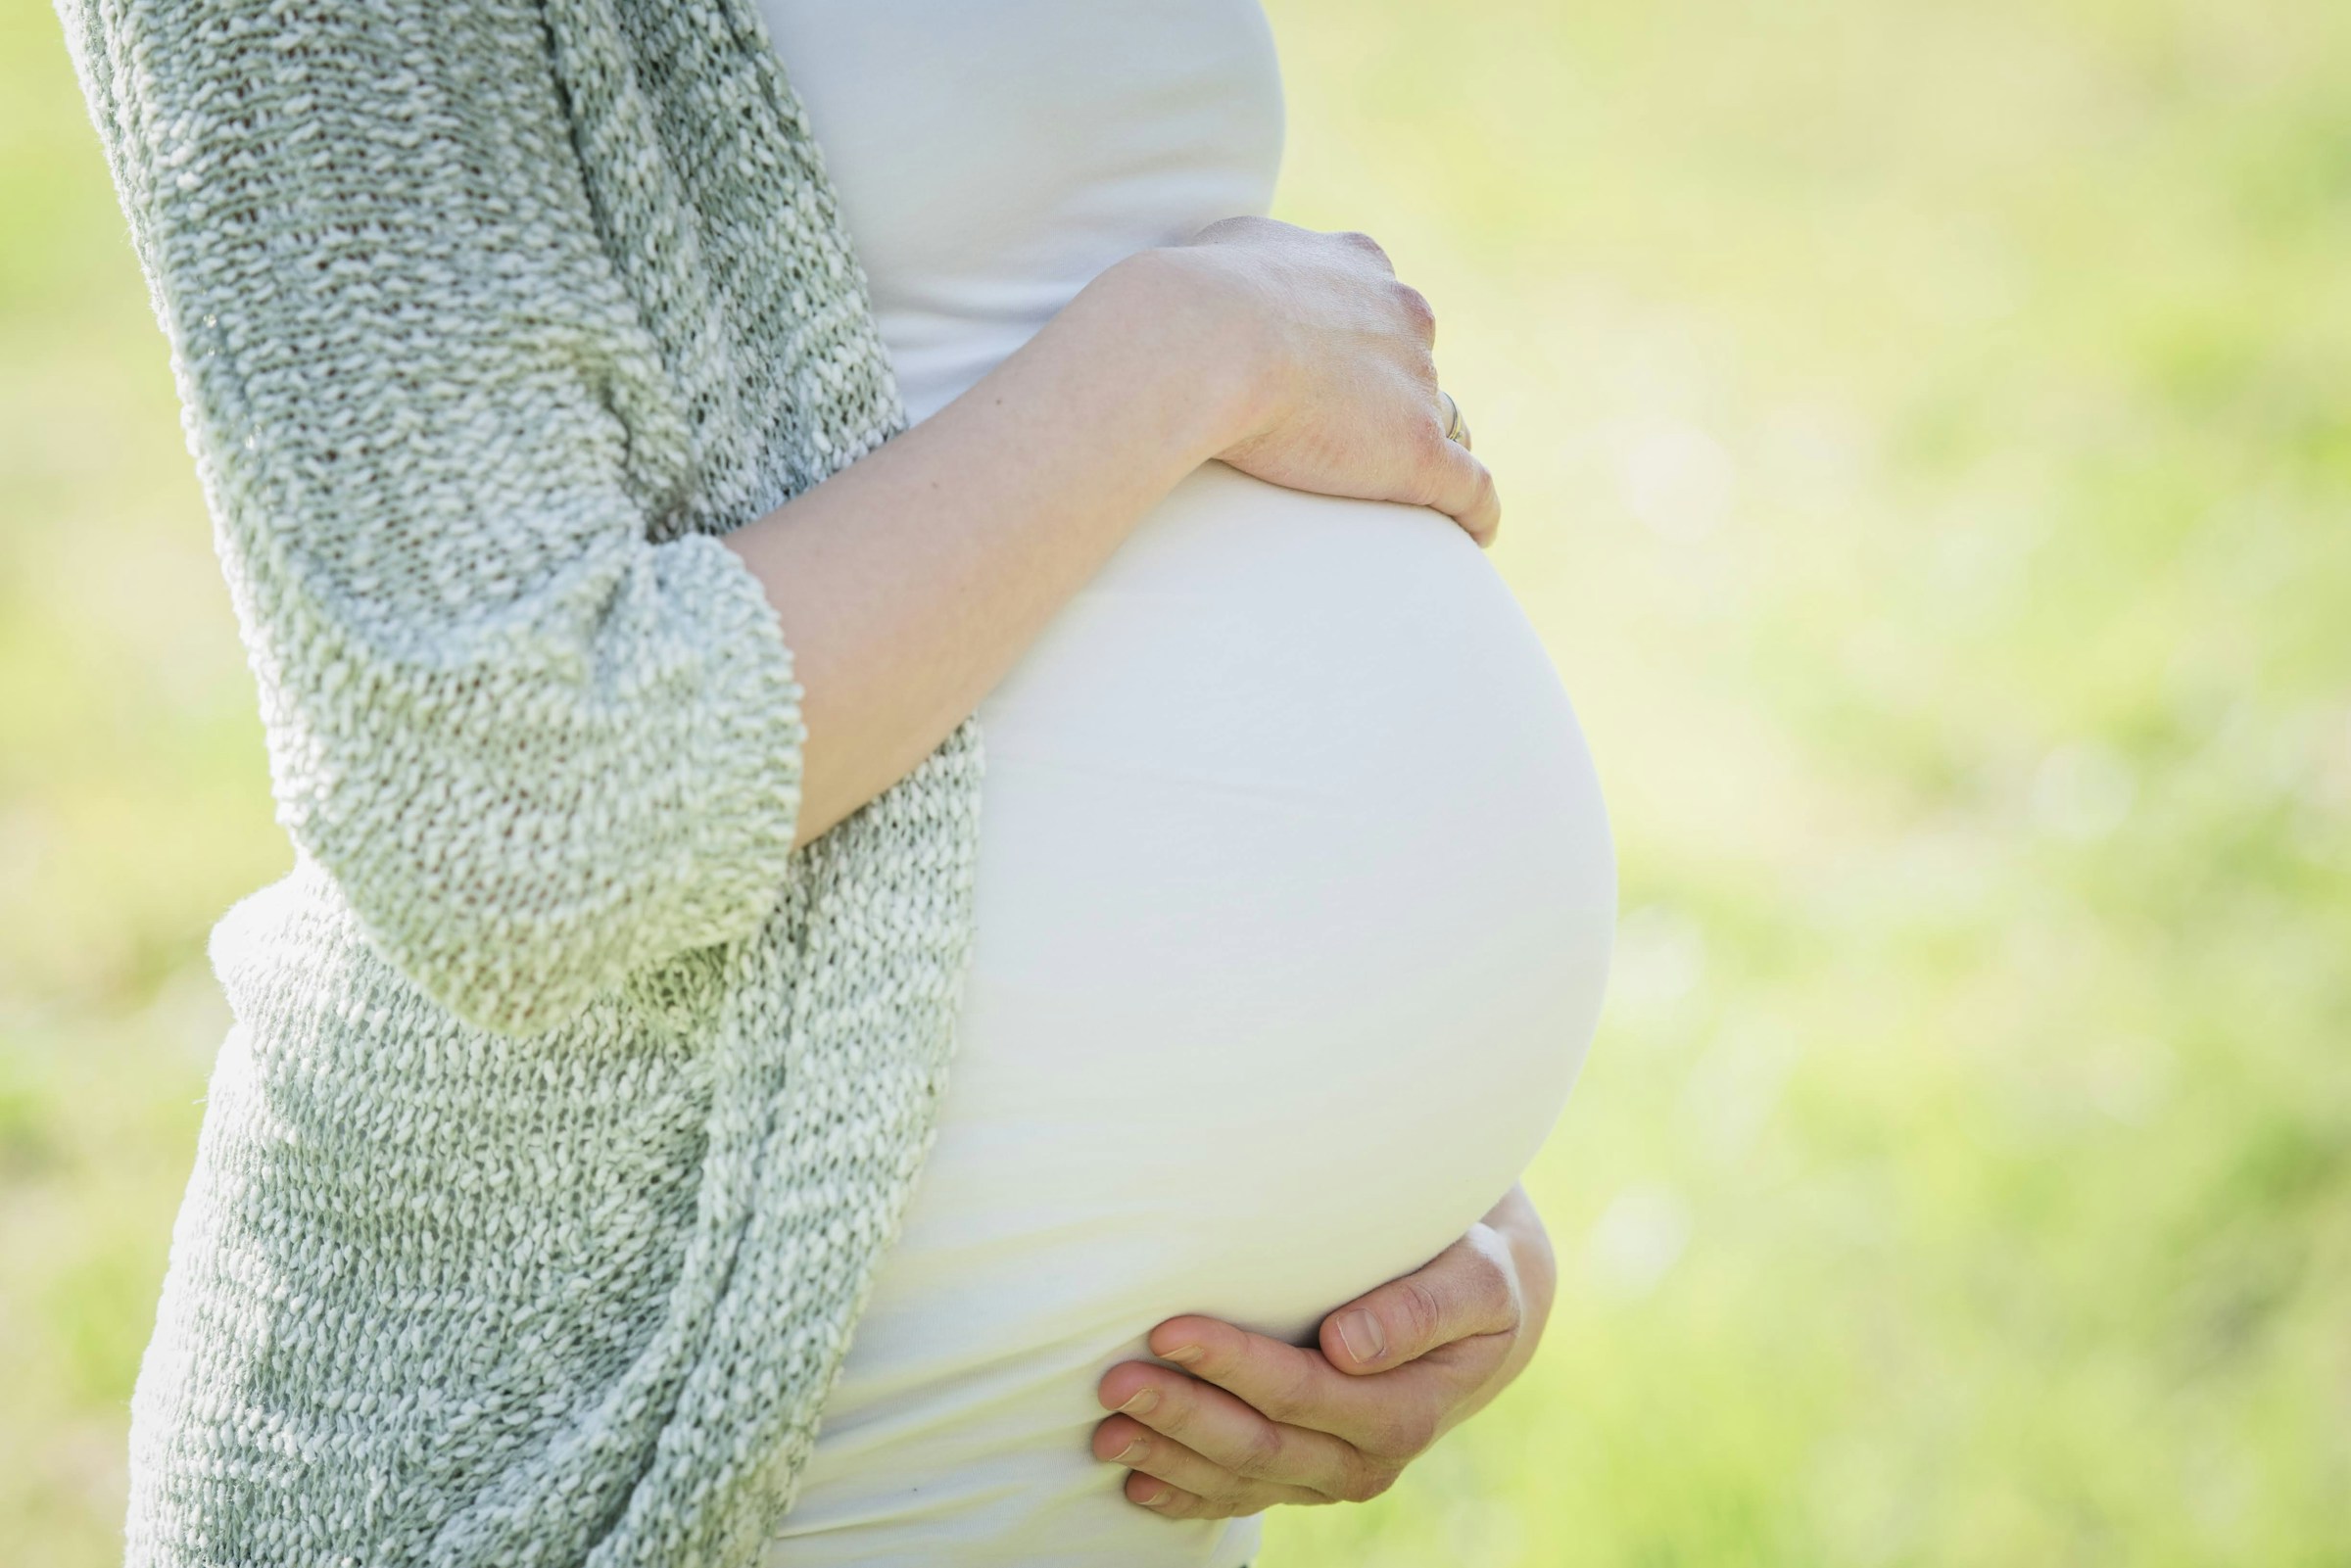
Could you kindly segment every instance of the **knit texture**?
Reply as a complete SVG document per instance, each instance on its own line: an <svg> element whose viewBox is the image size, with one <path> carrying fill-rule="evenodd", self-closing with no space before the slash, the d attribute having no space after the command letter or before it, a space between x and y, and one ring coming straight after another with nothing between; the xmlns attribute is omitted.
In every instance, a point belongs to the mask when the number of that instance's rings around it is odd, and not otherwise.
<svg viewBox="0 0 2351 1568"><path fill-rule="evenodd" d="M857 1317L929 1144L968 960L982 752L972 718L901 783L794 854L803 729L788 636L754 576L719 540L901 432L906 420L813 136L750 0L56 0L171 357L187 433L261 699L275 797L296 865L220 920L210 954L233 1010L131 1414L131 1564L748 1564L790 1500Z"/></svg>

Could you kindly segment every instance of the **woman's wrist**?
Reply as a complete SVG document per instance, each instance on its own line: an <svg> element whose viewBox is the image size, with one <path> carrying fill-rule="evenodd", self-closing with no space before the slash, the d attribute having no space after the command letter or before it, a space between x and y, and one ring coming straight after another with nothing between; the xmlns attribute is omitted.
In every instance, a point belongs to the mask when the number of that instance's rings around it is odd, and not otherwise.
<svg viewBox="0 0 2351 1568"><path fill-rule="evenodd" d="M1154 247L1133 253L1095 277L1073 308L1088 297L1116 320L1116 330L1142 338L1175 367L1172 377L1184 416L1180 424L1189 446L1203 462L1273 428L1281 418L1291 377L1277 319L1264 305L1259 288L1223 261L1210 248Z"/></svg>

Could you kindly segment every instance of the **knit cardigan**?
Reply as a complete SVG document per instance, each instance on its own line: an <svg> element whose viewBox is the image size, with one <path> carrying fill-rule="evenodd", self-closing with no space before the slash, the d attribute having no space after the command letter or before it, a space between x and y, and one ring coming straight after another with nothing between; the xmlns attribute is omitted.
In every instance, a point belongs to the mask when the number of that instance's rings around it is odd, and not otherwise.
<svg viewBox="0 0 2351 1568"><path fill-rule="evenodd" d="M968 961L981 758L975 718L891 789L793 853L804 733L787 628L723 536L871 451L907 422L819 153L752 0L55 0L170 356L188 438L262 705L274 796L295 869L222 917L209 950L232 1011L132 1407L127 1557L134 1565L745 1565L789 1504L852 1330L929 1144Z"/></svg>

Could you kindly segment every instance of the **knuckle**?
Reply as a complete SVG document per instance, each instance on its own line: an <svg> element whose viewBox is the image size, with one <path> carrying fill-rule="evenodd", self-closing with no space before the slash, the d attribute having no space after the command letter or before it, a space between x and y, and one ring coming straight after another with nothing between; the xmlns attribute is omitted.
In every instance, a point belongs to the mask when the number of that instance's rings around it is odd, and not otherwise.
<svg viewBox="0 0 2351 1568"><path fill-rule="evenodd" d="M1497 1281L1488 1304L1492 1321L1497 1325L1497 1332L1511 1333L1520 1329L1522 1322L1523 1305L1514 1287L1507 1280Z"/></svg>
<svg viewBox="0 0 2351 1568"><path fill-rule="evenodd" d="M1170 1500L1154 1510L1168 1517L1195 1519L1223 1517L1223 1507L1219 1498L1208 1494L1170 1486Z"/></svg>
<svg viewBox="0 0 2351 1568"><path fill-rule="evenodd" d="M1436 1433L1436 1421L1433 1413L1419 1409L1394 1411L1380 1422L1373 1451L1377 1458L1400 1461L1412 1458L1425 1450L1434 1440Z"/></svg>
<svg viewBox="0 0 2351 1568"><path fill-rule="evenodd" d="M1343 1481L1339 1496L1342 1501L1367 1502L1375 1499L1390 1489L1400 1474L1399 1467L1364 1460L1352 1466Z"/></svg>
<svg viewBox="0 0 2351 1568"><path fill-rule="evenodd" d="M1447 459L1449 443L1446 437L1443 416L1432 406L1424 410L1422 416L1415 422L1415 441L1423 459L1433 465L1442 463Z"/></svg>
<svg viewBox="0 0 2351 1568"><path fill-rule="evenodd" d="M1364 231L1351 229L1337 232L1337 239L1375 258L1384 265L1388 263L1388 256L1383 247L1371 236Z"/></svg>
<svg viewBox="0 0 2351 1568"><path fill-rule="evenodd" d="M1473 510L1483 510L1497 503L1494 484L1490 471L1482 464L1472 461L1470 466L1469 502ZM1494 1292L1487 1281L1481 1281L1476 1288L1482 1301L1491 1302ZM1498 1277L1490 1282L1492 1287L1502 1287L1504 1283Z"/></svg>
<svg viewBox="0 0 2351 1568"><path fill-rule="evenodd" d="M1470 1273L1478 1310L1484 1319L1506 1330L1517 1328L1522 1308L1514 1276L1500 1237L1495 1235L1475 1252L1476 1265ZM1479 464L1477 498L1481 508L1494 502L1492 474Z"/></svg>
<svg viewBox="0 0 2351 1568"><path fill-rule="evenodd" d="M1313 1409L1314 1389L1310 1366L1302 1357L1288 1365L1277 1381L1267 1386L1255 1402L1260 1411L1271 1420L1291 1425L1303 1424L1297 1418Z"/></svg>
<svg viewBox="0 0 2351 1568"><path fill-rule="evenodd" d="M1405 1342L1425 1347L1432 1345L1444 1322L1444 1304L1433 1289L1418 1277L1403 1280L1398 1294L1399 1309L1407 1330Z"/></svg>
<svg viewBox="0 0 2351 1568"><path fill-rule="evenodd" d="M1269 1422L1258 1424L1233 1458L1231 1468L1236 1475L1255 1480L1271 1479L1280 1468L1287 1447L1279 1428Z"/></svg>
<svg viewBox="0 0 2351 1568"><path fill-rule="evenodd" d="M1426 296L1415 287L1399 281L1394 286L1394 294L1397 302L1407 318L1423 337L1433 334L1436 323L1436 316L1433 306Z"/></svg>
<svg viewBox="0 0 2351 1568"><path fill-rule="evenodd" d="M1196 1423L1197 1413L1192 1401L1183 1393L1172 1391L1164 1394L1156 1406L1149 1413L1149 1427L1164 1435L1183 1439Z"/></svg>
<svg viewBox="0 0 2351 1568"><path fill-rule="evenodd" d="M1258 214L1234 214L1214 219L1196 229L1189 238L1189 242L1195 243L1224 238L1239 233L1246 233L1268 223L1268 219Z"/></svg>
<svg viewBox="0 0 2351 1568"><path fill-rule="evenodd" d="M1484 494L1475 494L1468 503L1453 514L1457 521L1481 546L1490 545L1499 525L1499 508Z"/></svg>

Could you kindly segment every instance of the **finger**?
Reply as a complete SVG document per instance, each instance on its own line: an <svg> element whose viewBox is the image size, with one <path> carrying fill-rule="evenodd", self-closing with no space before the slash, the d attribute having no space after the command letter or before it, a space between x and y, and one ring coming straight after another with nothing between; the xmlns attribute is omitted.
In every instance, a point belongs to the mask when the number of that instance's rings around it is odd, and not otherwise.
<svg viewBox="0 0 2351 1568"><path fill-rule="evenodd" d="M1407 1460L1430 1445L1460 1402L1485 1386L1501 1356L1487 1354L1483 1340L1462 1348L1480 1354L1423 1356L1377 1378L1349 1378L1313 1347L1290 1346L1209 1316L1172 1316L1151 1331L1152 1353L1190 1369L1195 1378L1215 1385L1278 1425L1328 1433L1369 1461ZM1359 1491L1378 1478L1358 1472L1344 1480Z"/></svg>
<svg viewBox="0 0 2351 1568"><path fill-rule="evenodd" d="M1128 1499L1171 1519L1211 1519L1236 1516L1235 1512L1226 1506L1173 1486L1156 1478L1136 1472L1129 1475L1124 1489Z"/></svg>
<svg viewBox="0 0 2351 1568"><path fill-rule="evenodd" d="M1446 1345L1479 1336L1513 1334L1519 1325L1521 1307L1514 1267L1503 1237L1482 1222L1421 1268L1379 1287L1329 1314L1319 1328L1319 1344L1331 1364L1344 1373L1379 1372L1413 1361Z"/></svg>
<svg viewBox="0 0 2351 1568"><path fill-rule="evenodd" d="M1175 1439L1218 1467L1249 1480L1303 1488L1333 1498L1357 1488L1364 1455L1330 1433L1278 1424L1225 1391L1174 1369L1130 1361L1106 1372L1099 1391L1102 1403L1162 1437Z"/></svg>
<svg viewBox="0 0 2351 1568"><path fill-rule="evenodd" d="M1185 1316L1166 1320L1152 1331L1147 1342L1154 1354L1185 1367L1193 1376L1229 1393L1274 1423L1328 1433L1353 1446L1384 1452L1393 1450L1415 1412L1404 1406L1422 1389L1374 1383L1337 1371L1319 1349L1297 1347L1208 1316Z"/></svg>
<svg viewBox="0 0 2351 1568"><path fill-rule="evenodd" d="M1491 546L1502 519L1499 499L1490 472L1464 446L1444 437L1442 413L1431 410L1426 434L1434 443L1425 460L1426 504L1451 516L1482 547Z"/></svg>
<svg viewBox="0 0 2351 1568"><path fill-rule="evenodd" d="M1154 1433L1129 1416L1115 1415L1097 1427L1091 1447L1096 1458L1119 1464L1204 1500L1223 1504L1235 1514L1255 1512L1278 1503L1320 1503L1335 1499L1305 1488L1245 1477L1220 1465L1176 1440Z"/></svg>

